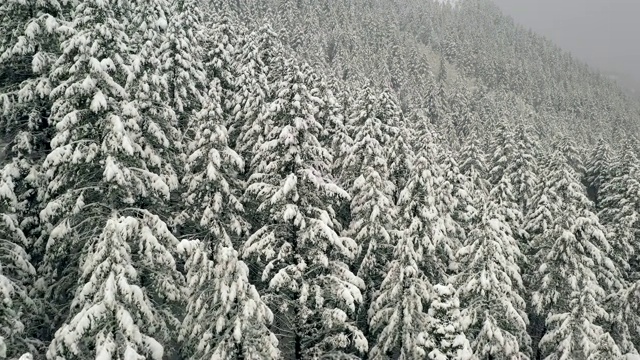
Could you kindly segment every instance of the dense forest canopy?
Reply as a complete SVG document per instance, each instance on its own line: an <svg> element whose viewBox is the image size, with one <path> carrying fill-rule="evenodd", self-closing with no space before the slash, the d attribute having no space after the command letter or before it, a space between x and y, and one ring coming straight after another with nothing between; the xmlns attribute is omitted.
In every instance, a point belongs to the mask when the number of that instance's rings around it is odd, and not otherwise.
<svg viewBox="0 0 640 360"><path fill-rule="evenodd" d="M548 41L516 24L488 0L232 0L205 2L192 0L6 0L0 4L0 126L3 146L0 175L0 359L257 359L521 359L623 359L640 351L640 101Z"/></svg>

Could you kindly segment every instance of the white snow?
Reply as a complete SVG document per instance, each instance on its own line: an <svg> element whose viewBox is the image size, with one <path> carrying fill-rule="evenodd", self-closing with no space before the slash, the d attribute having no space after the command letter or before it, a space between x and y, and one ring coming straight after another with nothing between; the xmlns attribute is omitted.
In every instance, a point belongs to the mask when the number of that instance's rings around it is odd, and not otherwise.
<svg viewBox="0 0 640 360"><path fill-rule="evenodd" d="M93 98L91 103L90 108L93 112L99 112L99 111L107 108L107 101L104 95L101 91L97 91L99 92L96 92Z"/></svg>

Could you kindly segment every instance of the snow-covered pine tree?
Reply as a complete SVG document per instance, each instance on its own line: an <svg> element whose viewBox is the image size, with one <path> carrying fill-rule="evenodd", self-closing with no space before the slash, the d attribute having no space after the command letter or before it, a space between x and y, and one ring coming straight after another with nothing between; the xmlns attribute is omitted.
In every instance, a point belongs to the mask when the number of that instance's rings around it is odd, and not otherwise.
<svg viewBox="0 0 640 360"><path fill-rule="evenodd" d="M171 16L171 5L165 0L137 0L130 3L130 12L132 19L127 22L126 32L129 38L130 70L125 89L131 98L133 105L141 118L150 118L157 122L170 124L170 131L167 135L172 147L180 148L181 135L178 126L178 118L175 110L170 102L170 86L167 74L164 70L162 60L159 55L159 51L168 41L167 27ZM169 165L181 170L181 165L174 161ZM172 209L161 209L169 214ZM174 187L178 185L172 182L169 186Z"/></svg>
<svg viewBox="0 0 640 360"><path fill-rule="evenodd" d="M468 340L464 332L466 329L466 321L462 315L460 309L460 303L453 285L446 285L438 284L433 287L431 301L428 313L429 320L425 334L426 338L425 345L429 359L456 360L468 360L475 359Z"/></svg>
<svg viewBox="0 0 640 360"><path fill-rule="evenodd" d="M406 124L404 122L402 111L393 98L389 93L383 92L376 96L370 83L359 92L351 109L349 118L346 125L348 133L351 138L355 137L360 126L364 125L370 119L375 119L381 124L379 133L376 138L385 150L389 169L389 179L394 186L395 191L393 195L395 201L406 184L414 158L409 142Z"/></svg>
<svg viewBox="0 0 640 360"><path fill-rule="evenodd" d="M202 48L204 52L203 59L204 68L209 78L213 77L218 78L224 91L224 96L226 103L222 105L225 112L232 113L234 108L234 99L232 95L236 95L237 85L240 80L236 78L241 74L238 70L239 65L245 65L240 63L240 57L241 51L248 41L246 30L225 11L219 12L214 10L209 7L204 7L202 10L202 24L204 28L200 39ZM228 127L240 119L227 119L231 122L223 124Z"/></svg>
<svg viewBox="0 0 640 360"><path fill-rule="evenodd" d="M400 192L406 185L411 172L413 164L416 160L416 156L410 145L412 139L401 109L387 93L382 93L378 101L383 109L382 117L389 119L388 123L394 127L395 132L391 137L387 155L391 176L391 180L396 190L395 197L396 201Z"/></svg>
<svg viewBox="0 0 640 360"><path fill-rule="evenodd" d="M532 303L538 315L545 317L547 332L540 341L540 348L544 357L554 359L566 356L573 358L587 358L595 347L603 331L599 324L606 318L606 312L602 305L605 293L620 288L619 273L608 255L611 248L605 236L604 229L590 209L593 205L587 198L575 172L561 152L557 149L550 159L544 183L550 187L549 193L556 196L547 200L553 205L548 210L556 212L549 216L556 220L539 236L534 261L537 267L531 283L534 291Z"/></svg>
<svg viewBox="0 0 640 360"><path fill-rule="evenodd" d="M425 332L428 327L429 321L426 303L431 299L431 284L421 269L421 263L425 261L422 256L424 249L420 242L400 231L397 236L398 240L384 280L369 310L369 325L375 341L371 345L368 359L379 360L392 358L405 360L426 358L427 354L425 347Z"/></svg>
<svg viewBox="0 0 640 360"><path fill-rule="evenodd" d="M599 199L601 209L598 213L598 217L607 230L607 237L612 247L610 256L626 280L635 280L640 279L640 254L640 247L636 240L640 234L640 161L629 144L625 144L618 155L614 157L609 165L609 176L600 184Z"/></svg>
<svg viewBox="0 0 640 360"><path fill-rule="evenodd" d="M52 87L49 77L52 65L60 53L59 30L65 30L64 24L71 7L68 2L48 1L3 1L0 5L0 121L3 165L2 176L10 182L15 200L10 211L6 215L10 216L16 227L13 231L22 233L28 244L27 251L37 268L44 252L43 231L39 217L42 206L41 198L46 188L41 166L43 160L50 150L51 130L49 123L51 101L49 97ZM26 339L36 336L43 340L47 340L49 332L46 315L55 316L57 310L49 308L42 299L41 286L33 286L29 289L32 299L38 303L28 314L34 320L22 336ZM7 239L13 238L7 233Z"/></svg>
<svg viewBox="0 0 640 360"><path fill-rule="evenodd" d="M448 149L440 147L437 150L439 154L433 154L437 160L442 170L442 175L438 182L438 186L434 194L442 223L450 241L448 246L453 250L451 259L455 259L455 254L460 248L464 242L467 232L466 230L472 228L473 220L477 212L474 206L479 199L472 199L472 193L468 190L474 186L467 183L469 179L462 174L458 164L453 153Z"/></svg>
<svg viewBox="0 0 640 360"><path fill-rule="evenodd" d="M276 326L281 329L279 341L283 356L349 358L367 350L367 342L362 333L353 323L357 306L362 300L360 289L365 287L363 281L351 272L347 264L355 259L357 245L352 239L339 236L335 231L336 216L333 204L349 199L348 194L333 182L330 176L331 155L318 141L324 119L317 118L319 101L308 87L309 67L288 60L282 69L287 69L282 79L274 85L277 98L265 105L255 129L266 136L251 161L251 173L244 199L248 202L257 204L256 217L263 219L262 226L256 229L244 245L243 256L251 260L262 272L261 277L266 286L262 297L276 315ZM270 124L270 129L260 129L260 124Z"/></svg>
<svg viewBox="0 0 640 360"><path fill-rule="evenodd" d="M570 359L592 359L605 358L614 359L617 357L607 357L621 354L619 348L613 341L609 341L610 335L596 324L598 317L605 315L604 310L598 304L597 298L601 297L603 293L598 293L598 288L590 287L585 287L580 291L573 291L572 295L561 300L566 303L566 312L552 313L547 317L547 326L548 332L541 338L540 347L545 360ZM606 343L602 344L602 337L605 337Z"/></svg>
<svg viewBox="0 0 640 360"><path fill-rule="evenodd" d="M392 197L394 190L394 186L389 179L390 175L387 163L386 153L382 143L386 140L385 125L379 117L366 117L368 118L350 129L354 132L353 144L346 153L346 157L341 161L342 175L343 181L348 188L351 197L349 225L347 231L347 235L355 240L359 249L359 255L354 263L357 274L365 283L366 289L364 295L364 299L359 311L358 320L360 328L367 329L367 313L374 293L379 287L385 274L385 266L388 262L393 250L393 243L391 237L394 228L396 211Z"/></svg>
<svg viewBox="0 0 640 360"><path fill-rule="evenodd" d="M470 185L470 191L474 198L479 197L479 203L483 203L481 200L487 197L491 189L491 185L487 179L488 175L487 162L486 155L480 143L477 133L475 131L471 133L470 138L462 147L459 153L460 172L468 178L468 182Z"/></svg>
<svg viewBox="0 0 640 360"><path fill-rule="evenodd" d="M14 190L19 203L15 215L23 234L35 245L31 252L37 258L42 257L43 245L36 240L42 235L38 213L41 209L40 197L46 184L42 181L41 163L50 150L51 130L48 117L50 113L51 103L49 96L52 87L49 77L52 65L60 53L59 30L65 30L64 22L71 8L69 2L48 1L3 1L0 5L0 77L0 125L2 131L2 156L13 162L12 176L17 186Z"/></svg>
<svg viewBox="0 0 640 360"><path fill-rule="evenodd" d="M625 288L610 296L606 304L606 308L610 315L608 323L613 337L624 353L634 353L640 349L640 341L636 340L640 334L640 316L636 305L640 294L637 289L640 278L640 246L636 241L640 226L639 222L640 199L638 194L640 190L640 174L637 163L638 159L631 144L627 142L609 164L609 176L601 185L601 210L598 215L607 230L607 238L610 239L611 249L610 256L621 272L626 281Z"/></svg>
<svg viewBox="0 0 640 360"><path fill-rule="evenodd" d="M30 287L33 283L36 272L30 261L30 257L25 249L31 243L22 231L16 215L19 211L20 205L15 192L16 187L20 187L19 180L22 176L20 167L14 162L9 162L2 170L0 181L0 320L0 358L12 359L16 358L26 351L34 351L36 343L32 332L35 324L32 318L37 309L36 305L30 295Z"/></svg>
<svg viewBox="0 0 640 360"><path fill-rule="evenodd" d="M523 280L528 294L532 294L536 279L534 275L540 265L541 259L534 254L548 252L550 244L546 237L555 225L556 219L562 212L562 200L558 197L551 179L546 174L539 177L537 186L533 196L530 200L530 210L524 220L523 226L527 236L521 243L521 250L527 258L527 262L522 267ZM529 330L532 340L533 347L536 357L539 352L538 344L545 331L545 316L539 316L531 302L531 296L527 295L527 306L530 323ZM545 155L541 163L541 167L545 172L549 167L549 156Z"/></svg>
<svg viewBox="0 0 640 360"><path fill-rule="evenodd" d="M439 211L435 192L438 192L439 178L441 171L438 164L434 160L437 152L435 144L431 143L424 147L422 151L418 153L417 159L409 176L407 184L400 194L398 202L398 228L404 229L404 236L410 238L413 243L420 246L423 252L422 259L419 265L430 284L442 283L446 282L454 267L455 261L455 251L459 240L449 234L445 220Z"/></svg>
<svg viewBox="0 0 640 360"><path fill-rule="evenodd" d="M524 239L528 237L523 225L523 215L520 206L517 204L513 186L508 176L502 176L490 191L490 196L498 205L496 209L502 218L507 224L511 230L511 234L520 245L522 239ZM525 261L525 258L521 258L520 261Z"/></svg>
<svg viewBox="0 0 640 360"><path fill-rule="evenodd" d="M517 153L511 166L511 181L514 187L514 195L523 214L523 216L527 216L532 206L530 202L535 192L538 181L538 177L539 169L537 160L539 153L539 144L532 131L527 125L520 123L516 126L515 133L515 138L517 145Z"/></svg>
<svg viewBox="0 0 640 360"><path fill-rule="evenodd" d="M471 320L468 333L474 354L481 359L528 359L531 352L531 340L526 330L528 322L523 295L524 289L518 264L522 255L517 242L513 237L498 198L492 195L484 205L481 215L481 223L468 235L466 245L458 252L460 271L453 279L457 287L464 315Z"/></svg>
<svg viewBox="0 0 640 360"><path fill-rule="evenodd" d="M444 82L438 79L442 76L438 75L436 81L430 83L426 96L426 103L425 105L427 113L427 117L431 120L432 124L438 129L442 128L447 123L450 121L448 114L448 110L449 106L447 102L450 97L446 91ZM440 74L444 68L441 64L439 74Z"/></svg>
<svg viewBox="0 0 640 360"><path fill-rule="evenodd" d="M319 109L320 116L326 119L323 125L323 130L319 139L322 145L330 150L334 161L332 172L337 175L338 171L342 166L341 162L352 145L352 140L348 133L345 121L345 110L339 100L341 94L336 94L336 90L339 86L335 82L321 76L316 83L316 92L312 95L323 99L323 104Z"/></svg>
<svg viewBox="0 0 640 360"><path fill-rule="evenodd" d="M503 206L507 211L506 216L515 238L519 241L527 236L523 229L523 218L529 210L531 199L537 183L537 164L535 158L537 145L530 133L524 125L520 125L515 129L505 121L501 121L494 132L494 138L491 144L492 160L492 168L490 172L490 180L493 186L500 189Z"/></svg>
<svg viewBox="0 0 640 360"><path fill-rule="evenodd" d="M459 153L460 165L460 172L465 178L465 189L471 202L467 204L467 208L465 212L468 218L465 224L465 234L468 235L480 220L480 212L484 203L489 195L491 189L491 185L487 179L488 173L486 162L486 156L482 148L479 143L477 132L472 132L471 137L462 147Z"/></svg>
<svg viewBox="0 0 640 360"><path fill-rule="evenodd" d="M35 2L15 1L3 1L0 5L0 73L0 91L3 95L3 110L8 111L11 105L23 105L21 115L26 117L31 111L42 111L47 108L34 105L47 104L47 98L51 88L48 78L48 71L59 53L58 31L61 23L68 14L70 7L68 3L49 0ZM9 100L6 95L15 96Z"/></svg>
<svg viewBox="0 0 640 360"><path fill-rule="evenodd" d="M174 258L178 242L154 210L166 208L170 193L177 186L177 177L172 167L173 139L177 131L164 117L142 116L135 98L128 93L125 84L144 80L137 77L138 66L128 67L132 48L124 27L131 22L130 6L121 2L91 0L78 3L62 45L63 53L57 60L52 75L56 86L50 93L54 101L51 118L57 132L51 143L53 150L47 157L43 167L49 181L45 207L40 216L51 228L47 245L45 275L49 286L57 288L57 293L69 293L74 298L68 304L63 296L52 298L65 320L57 330L47 352L47 358L83 359L93 357L120 357L161 359L173 350L164 346L172 341L179 324L172 305L183 298L182 276L177 270Z"/></svg>
<svg viewBox="0 0 640 360"><path fill-rule="evenodd" d="M584 180L589 196L594 203L597 211L603 210L600 204L600 191L603 184L609 180L611 171L610 169L611 165L612 152L608 144L604 139L600 138L597 143L594 149L585 165L586 171L584 176Z"/></svg>
<svg viewBox="0 0 640 360"><path fill-rule="evenodd" d="M556 190L558 184L553 184L554 179L547 175L552 169L551 156L545 156L541 163L545 173L539 177L535 192L530 201L531 209L524 220L524 228L528 235L527 240L523 245L524 247L523 251L526 255L531 257L527 269L534 272L539 266L536 260L541 260L532 256L539 252L543 253L549 250L550 243L546 237L556 224L557 218L562 212L562 208L563 202Z"/></svg>
<svg viewBox="0 0 640 360"><path fill-rule="evenodd" d="M598 341L596 350L592 352L590 356L586 359L591 360L623 360L624 358L618 347L609 333L602 333Z"/></svg>
<svg viewBox="0 0 640 360"><path fill-rule="evenodd" d="M230 143L235 146L235 150L245 159L249 161L264 141L265 137L271 130L271 124L263 121L260 115L265 104L274 100L274 96L272 84L280 81L283 70L283 53L282 46L277 40L277 35L268 24L249 35L238 54L240 67L236 79L236 90L233 97L233 115L229 122Z"/></svg>
<svg viewBox="0 0 640 360"><path fill-rule="evenodd" d="M554 151L558 151L563 154L567 162L574 171L578 174L585 174L585 169L584 164L583 155L581 151L576 144L574 139L565 134L560 134L553 140L552 144L552 148Z"/></svg>
<svg viewBox="0 0 640 360"><path fill-rule="evenodd" d="M229 240L222 239L215 247L215 253L212 261L206 248L211 247L197 240L183 240L180 246L188 257L185 266L189 291L189 299L180 338L183 343L182 354L190 359L243 359L260 360L279 359L278 341L268 328L273 320L273 313L261 299L255 287L249 283L249 270L246 264L238 258L238 254L233 248Z"/></svg>
<svg viewBox="0 0 640 360"><path fill-rule="evenodd" d="M607 309L609 310L608 325L608 329L615 342L623 353L634 354L640 353L640 281L639 279L617 293L609 295L607 303Z"/></svg>
<svg viewBox="0 0 640 360"><path fill-rule="evenodd" d="M181 128L186 128L194 122L194 113L201 110L208 103L206 98L208 86L207 73L205 69L204 59L205 51L202 46L206 35L202 15L201 5L196 0L178 0L172 3L171 16L168 23L166 41L158 50L158 55L162 70L162 76L167 80L169 104L176 113Z"/></svg>
<svg viewBox="0 0 640 360"><path fill-rule="evenodd" d="M212 78L207 96L207 107L196 114L190 127L185 133L185 145L186 155L185 174L182 180L184 187L184 202L176 219L182 234L188 238L198 238L206 245L207 251L212 252L221 241L225 243L235 241L247 232L247 224L243 216L244 208L237 196L243 190L239 188L237 177L244 169L244 160L229 147L227 130L223 123L222 97L223 92L219 79Z"/></svg>
<svg viewBox="0 0 640 360"><path fill-rule="evenodd" d="M184 199L185 203L177 218L183 237L199 240L184 241L184 250L188 257L186 266L189 296L181 333L182 353L190 358L206 359L215 358L278 359L277 341L267 328L272 320L272 313L262 301L256 289L250 284L247 264L239 259L232 240L236 240L246 233L247 225L243 217L243 205L236 196L237 174L244 169L243 161L228 145L228 136L223 121L222 101L223 92L220 79L213 78L210 83L207 107L197 114L191 127L187 132L187 160L185 170L186 174L182 181L185 187ZM213 261L208 257L214 255Z"/></svg>

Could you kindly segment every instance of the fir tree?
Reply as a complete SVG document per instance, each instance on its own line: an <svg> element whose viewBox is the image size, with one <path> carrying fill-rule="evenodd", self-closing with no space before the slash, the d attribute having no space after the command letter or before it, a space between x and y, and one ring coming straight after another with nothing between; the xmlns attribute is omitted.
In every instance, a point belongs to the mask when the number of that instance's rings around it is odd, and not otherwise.
<svg viewBox="0 0 640 360"><path fill-rule="evenodd" d="M423 252L420 267L431 284L445 282L454 267L455 259L456 239L451 237L448 233L444 219L438 211L435 194L438 190L438 174L440 170L429 154L433 153L424 149L419 155L411 173L407 184L401 193L398 202L399 223L401 228L405 229L405 236L409 237L414 244L420 245Z"/></svg>
<svg viewBox="0 0 640 360"><path fill-rule="evenodd" d="M2 219L0 223L0 292L0 357L11 359L15 358L26 351L33 351L35 343L31 332L33 327L31 315L35 312L36 306L29 290L36 272L30 261L30 257L26 250L27 246L31 245L29 240L22 231L16 215L20 205L14 190L21 185L15 181L21 177L20 168L13 162L6 165L2 170L2 177L0 181L0 215Z"/></svg>
<svg viewBox="0 0 640 360"><path fill-rule="evenodd" d="M640 281L636 281L625 288L614 294L609 295L606 303L609 314L607 321L611 335L623 353L634 354L638 354L640 347Z"/></svg>
<svg viewBox="0 0 640 360"><path fill-rule="evenodd" d="M353 323L357 304L363 300L360 289L364 287L363 281L352 273L346 264L356 256L356 244L352 239L338 236L334 230L336 221L333 203L350 197L329 178L331 155L318 141L322 119L317 118L317 100L307 87L307 69L287 62L287 71L276 92L279 97L266 106L260 117L272 126L268 131L258 130L267 136L251 161L252 172L245 195L246 201L258 204L255 215L264 220L244 244L243 257L252 259L262 271L261 277L267 287L263 293L264 300L276 314L276 326L284 328L280 339L281 349L286 357L290 351L295 358L323 356L349 358L355 352L367 351L366 339Z"/></svg>
<svg viewBox="0 0 640 360"><path fill-rule="evenodd" d="M616 360L622 360L623 357L618 347L608 332L601 335L597 345L597 349L588 357L588 360L603 360L607 359Z"/></svg>
<svg viewBox="0 0 640 360"><path fill-rule="evenodd" d="M580 293L576 292L567 299L567 312L550 314L547 319L547 326L549 330L540 341L541 348L546 360L567 359L597 359L604 358L615 359L621 352L608 333L604 332L602 328L596 324L597 317L603 315L603 309L598 305L597 298L603 295L597 293L598 289L586 287Z"/></svg>
<svg viewBox="0 0 640 360"><path fill-rule="evenodd" d="M437 284L433 288L433 295L428 313L429 318L433 320L428 322L428 326L425 332L427 337L425 344L428 354L428 359L457 360L467 360L474 359L469 342L464 334L466 323L460 311L460 304L453 286Z"/></svg>
<svg viewBox="0 0 640 360"><path fill-rule="evenodd" d="M585 165L586 169L584 180L586 184L588 194L594 203L597 210L599 211L603 208L600 204L601 196L600 192L603 185L608 181L610 176L611 158L612 157L611 150L607 143L601 138L598 142L589 159Z"/></svg>
<svg viewBox="0 0 640 360"><path fill-rule="evenodd" d="M366 315L374 293L379 287L385 274L385 266L392 251L391 233L393 229L395 217L395 208L392 198L394 186L389 179L390 174L387 165L386 153L380 141L385 141L384 124L379 118L369 117L357 128L357 132L354 136L352 147L348 150L348 154L342 162L342 175L344 179L354 179L348 184L351 197L350 210L350 220L347 235L354 239L358 245L360 254L355 262L357 274L365 283L366 289L358 316L361 327L366 329Z"/></svg>
<svg viewBox="0 0 640 360"><path fill-rule="evenodd" d="M455 254L460 248L464 242L468 230L473 227L473 222L477 212L474 206L479 199L473 199L473 193L469 191L474 185L467 183L469 179L462 174L458 164L452 152L446 149L436 148L439 154L436 158L441 168L442 174L438 180L439 184L434 194L442 223L447 235L449 239L448 246L451 250L451 259L455 259ZM451 266L451 270L455 270L455 266Z"/></svg>
<svg viewBox="0 0 640 360"><path fill-rule="evenodd" d="M194 112L201 110L207 101L207 74L204 67L204 51L203 47L205 32L202 17L202 11L195 0L181 0L174 2L171 16L168 23L166 41L158 50L158 56L160 61L162 73L168 84L168 92L169 104L178 116L178 122L183 127L187 126L193 122Z"/></svg>
<svg viewBox="0 0 640 360"><path fill-rule="evenodd" d="M535 190L536 182L537 165L534 157L536 145L530 134L524 126L519 126L515 131L505 122L501 122L496 129L495 137L491 145L493 167L490 171L490 179L493 186L500 188L501 198L504 208L508 210L507 219L515 237L518 241L527 236L522 228L523 218L528 212L531 206L530 202Z"/></svg>
<svg viewBox="0 0 640 360"><path fill-rule="evenodd" d="M478 358L507 359L528 359L530 352L530 338L526 331L528 321L525 311L525 303L522 296L523 284L518 263L522 255L500 208L500 203L492 196L483 208L481 222L468 236L466 245L458 252L461 272L453 278L458 287L464 315L470 317L471 321L469 331L473 352Z"/></svg>
<svg viewBox="0 0 640 360"><path fill-rule="evenodd" d="M510 171L512 172L511 181L514 187L514 195L524 216L527 216L533 206L530 202L535 192L538 181L538 176L539 170L537 160L539 146L530 129L530 128L520 123L516 128L515 135L516 141L518 145L518 150Z"/></svg>
<svg viewBox="0 0 640 360"><path fill-rule="evenodd" d="M459 153L460 172L468 178L468 183L470 186L470 190L474 198L478 197L482 199L488 196L491 187L487 179L488 173L486 156L479 142L478 135L474 132L471 139L462 148Z"/></svg>
<svg viewBox="0 0 640 360"><path fill-rule="evenodd" d="M394 358L406 360L417 358L426 358L427 354L424 332L427 328L429 323L425 304L431 297L431 286L421 268L423 248L420 242L414 242L412 238L400 232L391 263L376 297L369 310L369 324L375 339L368 357L372 360Z"/></svg>
<svg viewBox="0 0 640 360"><path fill-rule="evenodd" d="M540 237L545 243L538 245L535 261L537 268L533 279L534 289L532 303L538 314L546 318L547 333L541 338L540 346L545 357L552 359L568 356L586 359L591 353L588 343L594 348L603 330L597 323L607 316L602 304L605 292L618 288L619 274L608 254L611 248L605 236L604 230L598 219L590 210L591 203L585 196L574 171L567 162L563 154L556 152L551 159L546 182L551 188L550 192L557 195L549 201L556 205L553 216L556 220Z"/></svg>
<svg viewBox="0 0 640 360"><path fill-rule="evenodd" d="M640 194L640 169L638 165L639 161L630 145L626 143L619 155L612 159L610 166L608 179L603 181L600 188L600 204L602 209L598 212L598 217L607 229L607 236L612 247L610 256L626 280L635 280L640 278L640 254L640 248L637 244L636 238L640 233Z"/></svg>
<svg viewBox="0 0 640 360"><path fill-rule="evenodd" d="M187 237L201 238L210 252L214 251L215 245L220 241L228 242L237 239L246 233L248 225L243 216L244 208L238 197L242 190L237 176L244 170L244 160L229 147L227 130L223 123L224 118L222 106L224 93L219 80L213 77L207 96L207 106L194 115L191 126L185 133L184 143L186 152L185 174L182 180L184 187L184 202L176 219L182 234Z"/></svg>
<svg viewBox="0 0 640 360"><path fill-rule="evenodd" d="M371 88L367 86L359 93L352 110L347 125L348 134L352 139L356 136L359 127L363 126L368 121L374 121L380 124L376 138L386 152L385 157L388 163L389 173L389 179L394 186L395 191L393 195L396 200L406 183L414 160L402 112L390 94L384 92L376 96Z"/></svg>
<svg viewBox="0 0 640 360"><path fill-rule="evenodd" d="M184 343L183 354L191 359L279 359L278 341L268 328L273 320L273 314L262 301L255 287L249 284L249 269L243 261L239 260L236 252L228 241L222 241L216 246L214 259L210 260L204 244L198 241L182 241L181 248L189 256L185 266L187 273L187 281L190 293L186 314L180 336Z"/></svg>
<svg viewBox="0 0 640 360"><path fill-rule="evenodd" d="M487 179L488 174L485 155L479 144L477 135L472 135L473 137L461 148L459 158L461 159L460 172L465 178L464 182L466 195L470 200L465 211L467 218L465 229L465 234L469 234L480 220L480 212L484 203L488 197L491 189L491 185Z"/></svg>
<svg viewBox="0 0 640 360"><path fill-rule="evenodd" d="M40 216L51 226L46 255L46 278L59 296L52 297L66 319L58 329L47 353L47 358L127 357L160 359L173 349L164 346L170 344L179 325L173 306L183 298L182 275L177 271L174 256L178 241L168 229L164 220L149 210L166 208L171 191L177 187L177 178L169 158L177 131L164 117L141 116L138 99L130 96L125 85L128 80L145 81L138 77L137 66L130 71L128 60L131 49L124 25L129 23L130 9L121 3L102 1L86 1L78 4L71 26L74 30L67 33L62 45L63 53L56 62L53 74L56 84L50 95L54 100L51 117L57 132L51 143L53 149L43 165L49 181L46 200L47 204ZM70 293L74 299L68 303L63 293Z"/></svg>
<svg viewBox="0 0 640 360"><path fill-rule="evenodd" d="M229 127L231 144L235 144L235 150L246 159L251 159L262 144L266 136L271 130L271 125L259 116L264 112L263 108L274 100L274 89L272 84L279 82L281 78L283 65L283 53L278 45L277 36L268 24L250 35L238 54L241 68L238 73L235 85L237 90L234 94L232 116Z"/></svg>

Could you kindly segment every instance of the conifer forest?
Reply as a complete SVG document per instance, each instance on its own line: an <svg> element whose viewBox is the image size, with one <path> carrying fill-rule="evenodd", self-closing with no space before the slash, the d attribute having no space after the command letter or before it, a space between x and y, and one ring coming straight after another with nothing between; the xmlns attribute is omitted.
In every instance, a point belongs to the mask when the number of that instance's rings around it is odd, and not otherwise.
<svg viewBox="0 0 640 360"><path fill-rule="evenodd" d="M386 360L633 360L640 350L640 100L545 38L519 25L489 0L0 0L0 360L266 360L277 359Z"/></svg>

